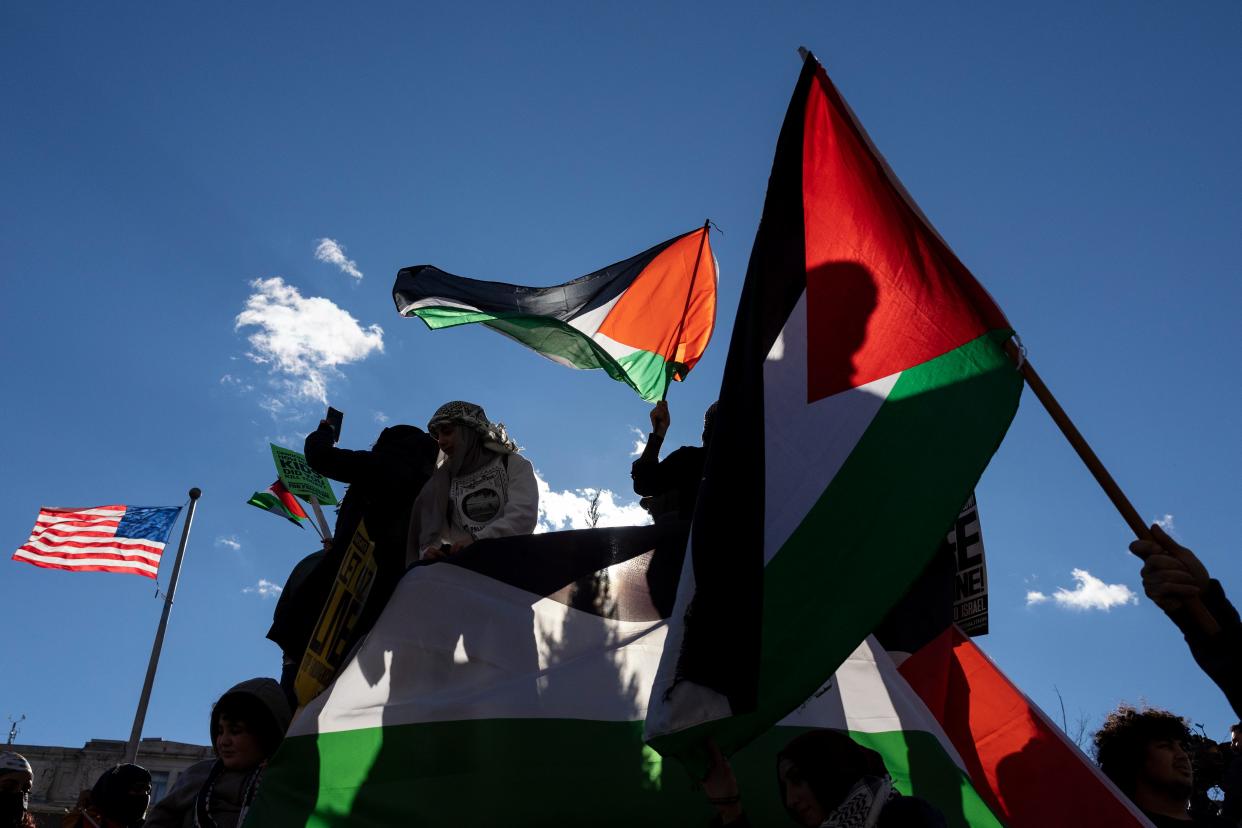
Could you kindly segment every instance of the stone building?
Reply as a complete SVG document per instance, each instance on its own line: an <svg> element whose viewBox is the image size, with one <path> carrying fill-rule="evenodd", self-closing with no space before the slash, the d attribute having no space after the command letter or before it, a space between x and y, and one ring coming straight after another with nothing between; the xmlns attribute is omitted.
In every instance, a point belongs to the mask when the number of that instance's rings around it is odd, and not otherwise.
<svg viewBox="0 0 1242 828"><path fill-rule="evenodd" d="M65 812L74 807L82 790L89 790L104 771L122 761L126 743L120 740L93 739L80 748L17 744L0 745L0 750L11 750L21 754L30 762L34 774L31 809L40 828L59 828ZM172 787L183 770L201 760L215 758L211 747L163 740L158 738L143 738L140 744L136 762L152 773L152 804Z"/></svg>

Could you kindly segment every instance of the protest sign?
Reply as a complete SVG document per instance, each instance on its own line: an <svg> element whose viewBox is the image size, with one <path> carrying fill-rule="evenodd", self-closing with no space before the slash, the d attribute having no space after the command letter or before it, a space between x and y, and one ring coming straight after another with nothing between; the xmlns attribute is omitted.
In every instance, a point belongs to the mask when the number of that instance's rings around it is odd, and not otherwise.
<svg viewBox="0 0 1242 828"><path fill-rule="evenodd" d="M337 501L327 478L314 471L308 464L304 455L271 443L272 452L280 480L289 491L305 500L314 497L320 505L335 505Z"/></svg>

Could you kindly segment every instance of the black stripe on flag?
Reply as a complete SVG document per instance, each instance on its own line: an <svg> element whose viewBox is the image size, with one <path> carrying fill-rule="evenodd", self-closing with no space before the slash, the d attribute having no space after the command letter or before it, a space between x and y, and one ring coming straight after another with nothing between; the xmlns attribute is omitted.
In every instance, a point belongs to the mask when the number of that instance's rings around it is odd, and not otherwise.
<svg viewBox="0 0 1242 828"><path fill-rule="evenodd" d="M624 292L657 256L688 233L665 241L639 254L563 284L539 288L455 276L430 265L406 267L399 271L392 291L398 313L405 315L413 303L432 297L452 300L490 314L549 317L565 322L608 303Z"/></svg>
<svg viewBox="0 0 1242 828"><path fill-rule="evenodd" d="M653 621L669 617L674 602L689 529L689 521L664 521L654 526L592 529L480 540L441 563L468 569L545 598L555 600L585 612L622 621ZM414 566L441 565L430 560Z"/></svg>
<svg viewBox="0 0 1242 828"><path fill-rule="evenodd" d="M802 174L805 107L817 62L806 60L780 132L761 221L752 250L727 357L718 411L693 525L691 546L696 590L685 617L685 630L675 680L689 680L727 696L734 715L754 710L757 705L763 604L763 533L765 509L765 429L782 427L780 423L765 423L763 363L806 287Z"/></svg>

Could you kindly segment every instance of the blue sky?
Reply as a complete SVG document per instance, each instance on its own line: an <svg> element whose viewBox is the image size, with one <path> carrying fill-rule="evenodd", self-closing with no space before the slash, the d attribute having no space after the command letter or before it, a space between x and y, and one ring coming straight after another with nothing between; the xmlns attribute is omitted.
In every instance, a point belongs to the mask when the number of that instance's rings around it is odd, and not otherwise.
<svg viewBox="0 0 1242 828"><path fill-rule="evenodd" d="M799 69L796 46L814 49L924 211L1010 315L1037 366L1145 516L1162 519L1241 598L1236 521L1242 450L1237 436L1236 325L1240 287L1242 8L1235 3L849 4L814 2L682 4L253 4L218 7L17 2L0 11L2 352L0 430L7 438L0 530L13 550L25 540L40 505L178 505L191 485L204 490L144 734L203 743L210 702L235 681L279 670L278 650L263 638L274 603L264 583L279 584L316 539L244 504L275 477L268 442L297 446L322 415L321 394L346 413L343 446L368 447L385 421L421 423L445 399L472 399L508 425L549 486L550 523L578 508L581 488L610 489L618 521L633 514L627 466L648 407L621 383L555 366L480 328L431 333L394 313L389 290L399 267L431 262L453 273L531 284L563 282L712 219L725 231L713 239L722 272L717 338L688 382L672 389L672 444L697 442L702 411L714 398L780 123ZM1220 740L1234 717L1160 612L1143 599L1102 610L1026 598L1076 587L1072 570L1141 592L1126 529L1030 394L977 492L991 578L991 629L982 646L1047 711L1097 720L1119 700L1146 701L1184 713ZM0 674L0 715L26 714L19 741L66 745L127 736L160 608L150 581L133 576L64 573L3 561L7 667ZM344 247L342 264L315 258L322 238Z"/></svg>

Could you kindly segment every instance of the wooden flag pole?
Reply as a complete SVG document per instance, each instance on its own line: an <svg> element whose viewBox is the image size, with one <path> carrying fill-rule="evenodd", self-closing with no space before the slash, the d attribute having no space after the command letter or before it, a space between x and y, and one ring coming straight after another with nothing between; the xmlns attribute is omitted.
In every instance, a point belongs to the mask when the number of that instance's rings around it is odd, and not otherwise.
<svg viewBox="0 0 1242 828"><path fill-rule="evenodd" d="M673 358L675 362L677 355L677 348L684 330L684 324L690 308L698 270L706 240L710 231L711 219L707 218L703 226L703 234L701 238L688 290L684 310L673 343L674 351ZM667 393L672 381L671 373L667 378L661 401L667 400Z"/></svg>
<svg viewBox="0 0 1242 828"><path fill-rule="evenodd" d="M135 763L143 727L164 638L179 579L179 575L198 499L201 495L201 490L196 487L189 490L189 506L183 525L183 530L165 598L166 599L157 631L130 737L125 750L124 759L126 763Z"/></svg>
<svg viewBox="0 0 1242 828"><path fill-rule="evenodd" d="M1141 540L1155 541L1154 536L1131 502L1079 431L1012 338L1005 345L1005 351L1018 367L1027 385L1036 396L1137 538ZM1199 599L1186 603L1186 608L1199 627L1206 633L1213 634L1221 628Z"/></svg>

